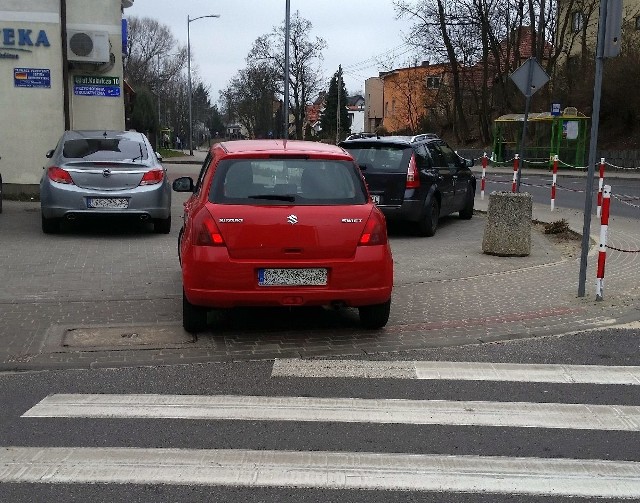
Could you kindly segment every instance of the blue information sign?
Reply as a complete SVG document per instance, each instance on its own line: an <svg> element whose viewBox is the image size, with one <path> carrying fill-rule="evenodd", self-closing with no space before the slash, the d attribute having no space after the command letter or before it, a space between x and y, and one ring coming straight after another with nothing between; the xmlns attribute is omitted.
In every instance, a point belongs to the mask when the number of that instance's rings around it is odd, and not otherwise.
<svg viewBox="0 0 640 503"><path fill-rule="evenodd" d="M14 87L33 88L51 88L51 82L50 69L24 68L14 68Z"/></svg>
<svg viewBox="0 0 640 503"><path fill-rule="evenodd" d="M81 96L88 96L111 97L120 97L120 86L94 86L74 85L74 94Z"/></svg>

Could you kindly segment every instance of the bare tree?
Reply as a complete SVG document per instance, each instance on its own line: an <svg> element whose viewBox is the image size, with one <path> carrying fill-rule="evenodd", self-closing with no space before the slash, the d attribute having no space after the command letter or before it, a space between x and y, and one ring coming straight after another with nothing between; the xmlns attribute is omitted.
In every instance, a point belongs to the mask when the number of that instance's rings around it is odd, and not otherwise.
<svg viewBox="0 0 640 503"><path fill-rule="evenodd" d="M240 122L246 129L250 137L265 137L275 129L274 108L274 101L278 88L278 83L269 65L265 63L251 65L238 72L226 88L220 93L223 111L228 118L233 118Z"/></svg>
<svg viewBox="0 0 640 503"><path fill-rule="evenodd" d="M284 50L285 28L284 23L280 26L274 27L271 33L261 36L255 41L247 59L250 64L263 62L268 64L274 74L280 76L280 81L283 82L285 73L288 75L291 101L290 110L294 118L295 134L296 138L302 139L306 106L322 87L322 82L320 64L322 60L322 52L327 46L326 41L319 37L309 38L313 27L311 22L301 17L297 10L290 20L290 68L285 72ZM284 92L282 87L279 92Z"/></svg>
<svg viewBox="0 0 640 503"><path fill-rule="evenodd" d="M141 85L148 88L163 87L182 73L187 61L187 48L180 45L171 32L170 28L151 18L141 18L131 17L128 21L128 52L123 61L125 75L132 85L137 86Z"/></svg>

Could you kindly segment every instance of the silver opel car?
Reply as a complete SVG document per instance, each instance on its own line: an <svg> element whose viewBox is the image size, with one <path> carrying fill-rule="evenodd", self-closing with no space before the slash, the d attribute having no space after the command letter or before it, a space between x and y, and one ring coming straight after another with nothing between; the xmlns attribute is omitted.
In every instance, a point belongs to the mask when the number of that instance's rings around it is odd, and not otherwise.
<svg viewBox="0 0 640 503"><path fill-rule="evenodd" d="M48 152L49 163L45 166L40 185L42 227L43 233L54 233L59 231L61 221L96 215L107 216L128 216L153 223L155 233L169 233L171 228L171 190L166 171L145 135L139 132L98 130L100 131L65 131L56 148Z"/></svg>

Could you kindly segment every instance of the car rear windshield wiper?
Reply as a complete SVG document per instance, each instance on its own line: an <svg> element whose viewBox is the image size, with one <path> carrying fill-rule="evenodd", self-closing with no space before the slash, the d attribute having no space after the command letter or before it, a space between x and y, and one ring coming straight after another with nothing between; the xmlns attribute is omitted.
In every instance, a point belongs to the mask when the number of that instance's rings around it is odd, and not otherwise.
<svg viewBox="0 0 640 503"><path fill-rule="evenodd" d="M257 199L272 200L290 202L295 202L295 195L288 195L266 194L259 194L257 195L251 195L247 197L250 199Z"/></svg>

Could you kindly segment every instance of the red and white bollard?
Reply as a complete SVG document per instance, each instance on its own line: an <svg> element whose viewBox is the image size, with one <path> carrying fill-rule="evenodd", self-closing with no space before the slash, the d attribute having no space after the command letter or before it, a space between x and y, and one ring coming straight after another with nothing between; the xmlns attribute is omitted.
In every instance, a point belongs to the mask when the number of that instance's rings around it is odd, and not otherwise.
<svg viewBox="0 0 640 503"><path fill-rule="evenodd" d="M482 164L482 168L481 189L481 199L485 200L484 199L485 192L486 174L487 163L488 161L486 152L483 153Z"/></svg>
<svg viewBox="0 0 640 503"><path fill-rule="evenodd" d="M605 163L605 159L601 158L599 169L599 186L597 200L597 217L601 217L602 203L602 194L604 183Z"/></svg>
<svg viewBox="0 0 640 503"><path fill-rule="evenodd" d="M512 186L512 192L515 193L517 189L517 178L519 162L519 154L515 154L514 161L514 168Z"/></svg>
<svg viewBox="0 0 640 503"><path fill-rule="evenodd" d="M551 200L550 207L551 211L554 211L556 194L557 173L558 167L558 155L555 155L553 165L553 174L551 190Z"/></svg>
<svg viewBox="0 0 640 503"><path fill-rule="evenodd" d="M602 198L602 208L599 251L597 269L596 294L596 300L599 301L603 300L606 253L608 227L611 186L606 184L603 189Z"/></svg>

